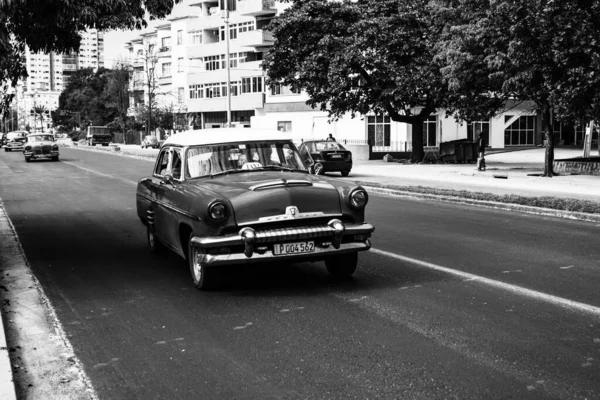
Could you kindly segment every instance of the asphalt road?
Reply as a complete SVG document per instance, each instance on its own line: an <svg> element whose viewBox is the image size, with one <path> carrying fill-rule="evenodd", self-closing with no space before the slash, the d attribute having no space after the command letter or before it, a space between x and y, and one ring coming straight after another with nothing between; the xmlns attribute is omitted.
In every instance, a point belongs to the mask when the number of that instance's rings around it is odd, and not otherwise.
<svg viewBox="0 0 600 400"><path fill-rule="evenodd" d="M0 153L0 197L16 229L33 272L40 281L100 399L600 399L600 290L599 225L453 204L371 196L367 220L376 226L372 251L361 256L354 280L343 282L331 281L322 263L229 268L222 273L217 291L201 292L193 289L185 262L172 254L152 259L145 243L145 230L135 214L135 184L153 165L147 161L74 149L61 149L61 162L24 163L21 153Z"/></svg>

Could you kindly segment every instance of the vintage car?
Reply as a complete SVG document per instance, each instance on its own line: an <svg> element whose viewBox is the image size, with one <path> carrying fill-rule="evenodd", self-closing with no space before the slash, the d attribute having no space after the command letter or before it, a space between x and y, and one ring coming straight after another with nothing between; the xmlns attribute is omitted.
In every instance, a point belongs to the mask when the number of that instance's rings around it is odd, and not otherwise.
<svg viewBox="0 0 600 400"><path fill-rule="evenodd" d="M141 143L141 148L149 148L147 147L154 148L160 148L160 143L158 139L154 136L152 135L149 135L145 136Z"/></svg>
<svg viewBox="0 0 600 400"><path fill-rule="evenodd" d="M10 152L16 150L22 151L23 149L24 143L28 134L28 131L13 131L7 133L5 147L4 145L5 152Z"/></svg>
<svg viewBox="0 0 600 400"><path fill-rule="evenodd" d="M299 147L299 152L305 163L313 173L320 175L326 172L341 172L342 176L347 177L351 170L353 165L351 152L343 147L343 145L333 140L317 140L315 141L304 141Z"/></svg>
<svg viewBox="0 0 600 400"><path fill-rule="evenodd" d="M194 284L198 289L208 289L213 281L213 275L219 266L268 262L323 261L331 275L342 278L350 277L356 270L359 251L367 250L371 247L370 238L375 227L365 222L365 207L368 201L368 194L362 187L350 182L323 178L309 173L292 141L281 132L257 129L225 128L211 130L189 131L176 134L167 139L160 150L151 175L139 181L136 194L137 215L146 226L148 245L152 253L168 249L187 259Z"/></svg>
<svg viewBox="0 0 600 400"><path fill-rule="evenodd" d="M26 162L38 159L49 159L53 161L59 161L59 147L52 134L37 133L35 134L31 134L27 136L23 152Z"/></svg>

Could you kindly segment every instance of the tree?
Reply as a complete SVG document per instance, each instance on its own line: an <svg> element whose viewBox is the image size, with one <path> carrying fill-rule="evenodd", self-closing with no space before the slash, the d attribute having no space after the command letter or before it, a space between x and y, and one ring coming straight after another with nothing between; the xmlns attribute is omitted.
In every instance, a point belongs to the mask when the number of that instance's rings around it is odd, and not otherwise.
<svg viewBox="0 0 600 400"><path fill-rule="evenodd" d="M129 106L129 85L130 67L121 60L114 65L112 70L107 73L107 84L104 89L103 98L106 106L115 110L117 116L112 120L120 127L124 140L126 139L127 123L127 114Z"/></svg>
<svg viewBox="0 0 600 400"><path fill-rule="evenodd" d="M100 68L95 72L90 68L76 71L71 77L67 86L59 96L59 105L57 113L66 112L76 116L78 122L90 121L94 125L105 125L112 121L118 113L118 110L105 102L104 94L106 89L109 84L109 77L112 73L111 70Z"/></svg>
<svg viewBox="0 0 600 400"><path fill-rule="evenodd" d="M8 92L9 87L15 87L19 79L25 78L27 73L23 58L27 46L31 51L47 53L53 51L60 53L78 51L81 39L79 32L91 28L101 30L130 29L140 29L147 26L145 19L146 12L151 18L163 18L169 15L174 5L181 0L65 0L0 0L0 110L7 109L14 95Z"/></svg>
<svg viewBox="0 0 600 400"><path fill-rule="evenodd" d="M542 117L542 128L545 136L546 144L544 176L553 177L554 146L553 119L566 122L584 118L597 118L600 107L600 79L599 75L600 29L597 22L600 18L600 1L565 2L548 0L510 0L487 2L472 0L437 1L438 15L436 20L446 23L438 48L440 57L446 66L442 71L453 89L467 96L474 91L486 93L491 97L535 102ZM474 82L472 76L484 76L489 79Z"/></svg>
<svg viewBox="0 0 600 400"><path fill-rule="evenodd" d="M38 121L37 120L39 116L40 124L42 132L44 131L44 116L48 111L48 110L45 106L41 105L36 105L32 110L34 116L34 120ZM38 125L34 122L34 126Z"/></svg>
<svg viewBox="0 0 600 400"><path fill-rule="evenodd" d="M420 162L424 159L423 140L423 122L438 109L446 108L456 100L446 85L435 56L435 45L439 36L439 26L433 23L433 13L428 0L367 0L358 2L347 0L332 2L325 0L297 0L268 26L276 41L266 56L263 66L267 72L270 86L275 82L304 89L309 96L308 105L327 112L332 120L349 113L353 118L358 114L386 114L394 121L412 125L412 162ZM480 97L484 101L482 96L476 95L468 100L474 105Z"/></svg>

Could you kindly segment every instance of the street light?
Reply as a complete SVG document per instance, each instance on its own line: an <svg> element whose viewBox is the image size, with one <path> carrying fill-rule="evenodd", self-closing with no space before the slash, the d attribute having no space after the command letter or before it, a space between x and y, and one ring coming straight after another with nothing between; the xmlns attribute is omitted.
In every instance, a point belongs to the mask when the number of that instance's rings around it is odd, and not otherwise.
<svg viewBox="0 0 600 400"><path fill-rule="evenodd" d="M227 105L227 122L226 127L231 127L231 99L230 64L230 42L229 19L229 0L225 0L225 8L223 11L223 16L225 24L226 51L226 71Z"/></svg>

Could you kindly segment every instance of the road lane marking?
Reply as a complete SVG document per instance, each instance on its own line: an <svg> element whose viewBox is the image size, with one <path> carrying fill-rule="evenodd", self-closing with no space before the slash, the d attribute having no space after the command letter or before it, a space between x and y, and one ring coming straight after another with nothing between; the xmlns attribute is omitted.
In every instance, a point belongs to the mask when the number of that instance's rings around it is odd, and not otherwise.
<svg viewBox="0 0 600 400"><path fill-rule="evenodd" d="M91 173L97 175L101 176L118 180L124 182L128 184L136 185L137 187L137 182L136 182L122 178L107 174L102 173L88 168L83 167L73 163L63 161L64 164L67 164L77 168Z"/></svg>
<svg viewBox="0 0 600 400"><path fill-rule="evenodd" d="M592 315L596 317L600 317L600 307L598 307L567 299L530 289L465 272L404 256L382 250L371 248L370 251L374 253L392 258L421 267L463 278L467 281L477 282L499 289L514 293L522 296L556 305L571 311L575 311Z"/></svg>

